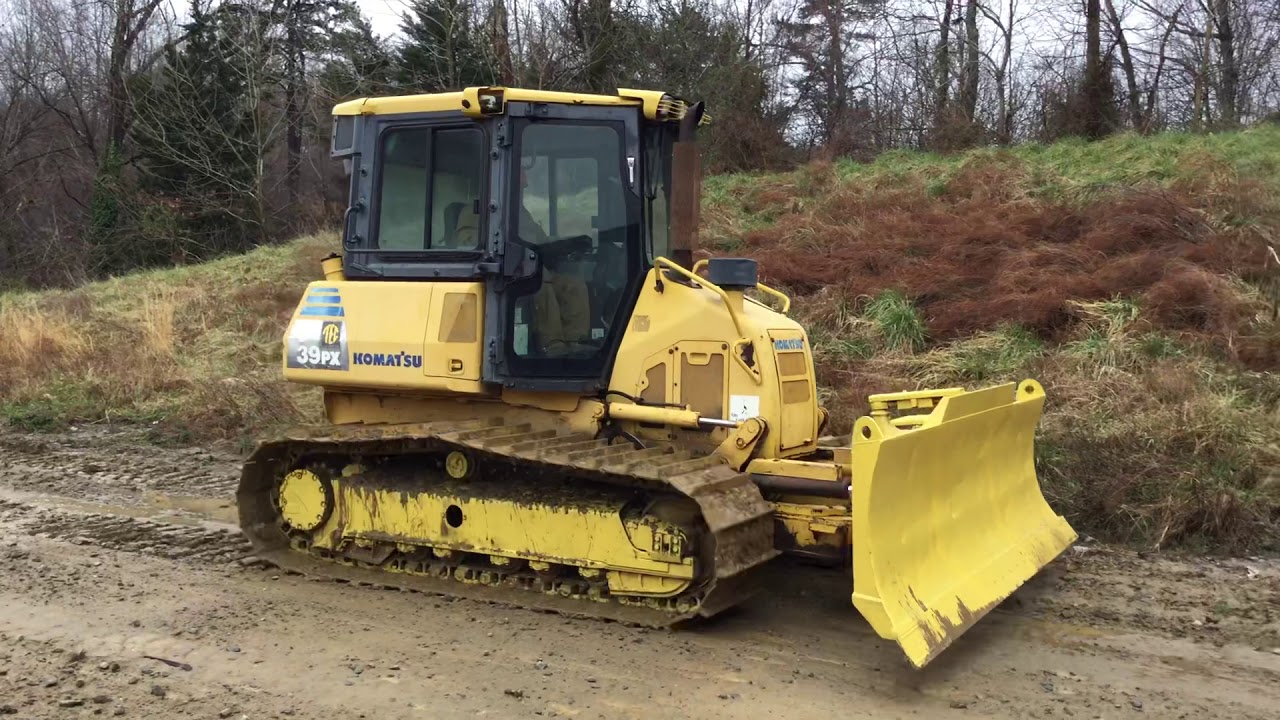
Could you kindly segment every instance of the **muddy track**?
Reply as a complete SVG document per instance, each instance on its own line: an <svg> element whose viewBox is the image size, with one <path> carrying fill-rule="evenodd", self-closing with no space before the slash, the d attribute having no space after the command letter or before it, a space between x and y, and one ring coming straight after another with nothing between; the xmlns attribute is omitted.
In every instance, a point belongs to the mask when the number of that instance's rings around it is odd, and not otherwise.
<svg viewBox="0 0 1280 720"><path fill-rule="evenodd" d="M107 433L82 431L73 436L45 436L0 432L0 485L15 489L118 504L140 504L150 494L233 499L238 482L240 461L232 455L197 448L171 449L147 445L142 437L127 435L123 438Z"/></svg>
<svg viewBox="0 0 1280 720"><path fill-rule="evenodd" d="M91 545L105 549L137 553L173 560L192 560L216 563L238 562L245 565L262 563L252 555L252 547L246 538L235 528L210 528L174 524L150 519L103 513L86 513L33 503L0 499L0 521L29 535L68 541L77 545Z"/></svg>
<svg viewBox="0 0 1280 720"><path fill-rule="evenodd" d="M568 618L591 618L599 622L637 628L658 627L645 613L628 614L624 609L610 615L594 612L581 601L531 593L422 578L308 560L305 556L286 567L256 553L250 542L237 528L220 523L197 526L123 514L84 511L43 502L0 498L0 529L9 537L16 531L32 537L65 541L78 546L131 553L168 560L269 569L319 582L379 590L393 590L421 596L468 600L499 608L559 615Z"/></svg>
<svg viewBox="0 0 1280 720"><path fill-rule="evenodd" d="M183 550L182 542L224 543L229 553L233 546L241 559L253 553L235 528L235 494L241 459L229 453L201 448L166 448L151 446L138 433L88 430L69 435L12 434L0 430L0 504L6 489L19 490L22 498L8 503L13 510L46 518L29 526L48 536L94 543L109 548L166 557L198 557ZM1116 630L1132 630L1211 643L1236 642L1264 649L1280 647L1280 559L1269 557L1237 558L1202 558L1140 553L1083 542L1067 552L1001 606L1001 613ZM439 594L441 588L416 587L391 578L382 583L363 574L335 572L330 580L358 585ZM90 504L92 528L80 528L63 503L41 503L42 496ZM847 575L838 571L809 572L830 593L846 596ZM222 530L186 529L162 522L200 523L205 516L222 521ZM768 592L788 596L791 585L782 574ZM478 592L474 599L509 607L510 599ZM208 558L220 559L224 553L210 552ZM135 514L152 515L152 519L128 517Z"/></svg>

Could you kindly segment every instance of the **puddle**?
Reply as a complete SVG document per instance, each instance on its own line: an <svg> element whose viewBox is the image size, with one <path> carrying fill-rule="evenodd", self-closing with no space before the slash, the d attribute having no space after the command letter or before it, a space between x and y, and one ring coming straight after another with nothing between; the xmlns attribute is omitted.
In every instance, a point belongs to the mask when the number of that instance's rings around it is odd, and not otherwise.
<svg viewBox="0 0 1280 720"><path fill-rule="evenodd" d="M58 495L51 495L0 488L0 497L22 502L85 513L108 514L135 518L160 520L167 523L192 526L225 528L229 526L238 526L238 512L234 503L229 499L206 498L190 496L172 496L155 493L147 494L139 504L113 504L74 499Z"/></svg>
<svg viewBox="0 0 1280 720"><path fill-rule="evenodd" d="M201 518L234 524L238 522L238 512L234 503L229 499L174 495L150 494L144 497L147 508L160 511L159 515L169 520L181 520L185 514L193 514Z"/></svg>

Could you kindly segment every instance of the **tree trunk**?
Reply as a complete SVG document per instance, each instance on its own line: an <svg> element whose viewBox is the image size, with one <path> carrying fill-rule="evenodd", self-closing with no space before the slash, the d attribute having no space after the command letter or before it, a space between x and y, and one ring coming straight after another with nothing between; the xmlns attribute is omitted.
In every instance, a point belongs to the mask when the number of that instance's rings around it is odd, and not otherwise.
<svg viewBox="0 0 1280 720"><path fill-rule="evenodd" d="M1229 128L1238 124L1239 114L1237 105L1239 82L1239 70L1235 55L1235 42L1229 0L1214 0L1212 13L1217 32L1218 46L1221 66L1219 87L1217 92L1222 125Z"/></svg>
<svg viewBox="0 0 1280 720"><path fill-rule="evenodd" d="M302 145L303 120L301 76L303 72L301 31L298 27L299 17L292 10L287 13L285 87L286 135L286 187L289 216L295 220L298 216L298 209L296 205L300 195L300 172Z"/></svg>
<svg viewBox="0 0 1280 720"><path fill-rule="evenodd" d="M509 38L508 23L508 12L504 0L495 0L492 15L492 35L491 40L497 60L497 74L499 84L509 87L515 85L515 73Z"/></svg>
<svg viewBox="0 0 1280 720"><path fill-rule="evenodd" d="M935 63L934 110L934 122L935 130L940 129L943 124L949 95L951 66L950 49L950 30L954 0L945 0L942 22L940 28L940 37L936 52Z"/></svg>
<svg viewBox="0 0 1280 720"><path fill-rule="evenodd" d="M827 60L829 68L828 116L825 120L827 144L844 139L841 127L848 104L846 96L847 82L844 59L842 49L843 19L838 0L825 0L824 11L827 35ZM837 152L842 152L845 148L836 148Z"/></svg>
<svg viewBox="0 0 1280 720"><path fill-rule="evenodd" d="M1200 67L1194 80L1193 93L1193 129L1197 132L1203 130L1208 115L1206 98L1212 48L1213 26L1213 19L1211 14L1206 20Z"/></svg>
<svg viewBox="0 0 1280 720"><path fill-rule="evenodd" d="M965 63L961 93L961 106L966 118L971 122L976 121L976 108L978 95L980 59L979 44L979 35L977 22L978 6L978 0L968 0L965 18L966 37L965 44Z"/></svg>
<svg viewBox="0 0 1280 720"><path fill-rule="evenodd" d="M612 41L612 21L611 0L588 0L589 29L585 50L588 57L587 64L586 79L589 91L602 93L609 92L607 85L609 65L609 52Z"/></svg>
<svg viewBox="0 0 1280 720"><path fill-rule="evenodd" d="M107 82L107 141L102 152L102 159L111 154L113 146L116 152L121 151L129 126L129 107L126 86L129 59L138 40L162 0L145 0L141 6L135 6L135 0L115 0L115 12L110 49Z"/></svg>
<svg viewBox="0 0 1280 720"><path fill-rule="evenodd" d="M1090 138L1099 138L1105 134L1104 106L1104 84L1101 54L1100 27L1100 0L1087 0L1086 9L1086 63L1083 93L1085 109L1085 135Z"/></svg>
<svg viewBox="0 0 1280 720"><path fill-rule="evenodd" d="M1122 70L1125 76L1128 104L1130 119L1133 129L1139 130L1142 123L1142 113L1140 105L1140 93L1136 80L1136 73L1129 45L1119 16L1113 0L1106 0L1107 11L1121 54Z"/></svg>
<svg viewBox="0 0 1280 720"><path fill-rule="evenodd" d="M1014 112L1009 85L1009 66L1011 62L1013 37L1014 19L1016 0L1009 0L1008 8L1009 14L1003 28L1004 44L1002 61L997 74L997 79L999 103L998 139L1001 144L1007 145L1012 141Z"/></svg>
<svg viewBox="0 0 1280 720"><path fill-rule="evenodd" d="M1170 17L1160 42L1156 66L1151 83L1147 91L1147 99L1142 119L1142 132L1149 132L1155 122L1155 108L1164 67L1167 61L1167 49L1170 38L1177 26L1177 22L1183 8L1179 7Z"/></svg>
<svg viewBox="0 0 1280 720"><path fill-rule="evenodd" d="M125 85L125 70L129 52L129 33L133 12L131 0L117 0L109 60L107 83L107 119L106 142L103 147L103 162L108 154L121 151L127 129L127 104Z"/></svg>

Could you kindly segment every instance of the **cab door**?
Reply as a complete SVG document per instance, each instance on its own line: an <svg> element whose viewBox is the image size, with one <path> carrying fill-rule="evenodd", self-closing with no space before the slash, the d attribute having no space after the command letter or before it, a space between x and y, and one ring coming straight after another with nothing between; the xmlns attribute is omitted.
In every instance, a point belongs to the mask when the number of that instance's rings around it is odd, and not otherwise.
<svg viewBox="0 0 1280 720"><path fill-rule="evenodd" d="M640 186L639 109L509 103L506 135L510 186L501 195L509 200L502 210L506 261L491 294L493 348L490 352L496 380L511 388L589 392L603 388L647 267L643 244Z"/></svg>

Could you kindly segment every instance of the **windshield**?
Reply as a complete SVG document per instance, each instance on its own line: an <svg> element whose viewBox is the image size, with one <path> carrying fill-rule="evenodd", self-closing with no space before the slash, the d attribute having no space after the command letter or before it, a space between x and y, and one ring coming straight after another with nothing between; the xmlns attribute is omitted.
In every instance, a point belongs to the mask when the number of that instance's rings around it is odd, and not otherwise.
<svg viewBox="0 0 1280 720"><path fill-rule="evenodd" d="M624 190L619 173L621 138L615 127L572 124L533 124L524 129L521 140L520 168L521 174L520 206L523 210L519 231L522 240L538 244L548 238L590 237L594 243L604 237L617 243L616 233L627 225Z"/></svg>

